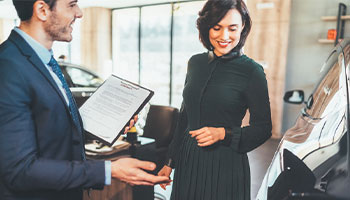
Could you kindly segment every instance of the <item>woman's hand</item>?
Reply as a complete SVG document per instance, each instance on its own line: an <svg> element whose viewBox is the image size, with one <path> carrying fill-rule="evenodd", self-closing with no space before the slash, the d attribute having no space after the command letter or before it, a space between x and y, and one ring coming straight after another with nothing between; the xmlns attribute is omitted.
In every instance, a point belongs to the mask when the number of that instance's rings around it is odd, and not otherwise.
<svg viewBox="0 0 350 200"><path fill-rule="evenodd" d="M169 177L170 180L170 175L172 171L172 168L166 165L164 165L164 167L158 172L158 176ZM166 190L166 186L170 185L170 181L169 183L162 183L160 184L161 188L164 188L162 189Z"/></svg>
<svg viewBox="0 0 350 200"><path fill-rule="evenodd" d="M225 129L223 128L207 127L203 127L203 128L189 132L190 135L191 133L191 137L195 137L199 146L203 147L205 146L209 146L219 141L219 140L223 140L225 137Z"/></svg>

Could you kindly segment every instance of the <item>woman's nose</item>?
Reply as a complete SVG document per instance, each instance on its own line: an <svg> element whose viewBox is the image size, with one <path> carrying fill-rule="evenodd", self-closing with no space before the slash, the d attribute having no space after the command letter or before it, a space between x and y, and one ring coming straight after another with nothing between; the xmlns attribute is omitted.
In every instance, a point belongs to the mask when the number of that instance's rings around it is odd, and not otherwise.
<svg viewBox="0 0 350 200"><path fill-rule="evenodd" d="M221 35L221 39L224 40L228 40L229 38L229 30L227 29L223 29Z"/></svg>

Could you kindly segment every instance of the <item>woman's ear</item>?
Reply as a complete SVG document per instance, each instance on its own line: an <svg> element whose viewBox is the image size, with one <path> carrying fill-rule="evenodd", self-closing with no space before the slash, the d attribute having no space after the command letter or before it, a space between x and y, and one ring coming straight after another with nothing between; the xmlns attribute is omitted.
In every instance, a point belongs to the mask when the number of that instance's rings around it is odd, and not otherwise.
<svg viewBox="0 0 350 200"><path fill-rule="evenodd" d="M49 6L43 1L41 0L39 0L35 2L33 6L33 17L35 17L39 20L41 21L45 21L49 18L48 17L50 10Z"/></svg>

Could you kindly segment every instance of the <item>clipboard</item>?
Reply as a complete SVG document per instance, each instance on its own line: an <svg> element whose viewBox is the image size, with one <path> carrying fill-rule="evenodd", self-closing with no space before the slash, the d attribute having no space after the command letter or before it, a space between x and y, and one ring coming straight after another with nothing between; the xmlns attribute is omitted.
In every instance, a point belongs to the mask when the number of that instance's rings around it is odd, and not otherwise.
<svg viewBox="0 0 350 200"><path fill-rule="evenodd" d="M103 84L101 84L88 100L80 107L79 111L83 121L84 129L90 137L98 140L108 146L112 146L124 131L125 126L127 126L132 118L139 113L152 97L155 93L153 91L144 87L115 75L111 75Z"/></svg>

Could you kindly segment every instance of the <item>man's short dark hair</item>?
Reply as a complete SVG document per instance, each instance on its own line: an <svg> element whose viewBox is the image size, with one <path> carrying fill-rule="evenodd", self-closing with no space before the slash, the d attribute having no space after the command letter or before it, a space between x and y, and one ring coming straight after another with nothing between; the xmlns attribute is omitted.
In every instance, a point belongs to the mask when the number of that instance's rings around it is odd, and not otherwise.
<svg viewBox="0 0 350 200"><path fill-rule="evenodd" d="M30 20L33 14L33 7L34 3L38 0L13 0L13 4L21 21L25 21ZM51 10L53 9L55 5L57 0L42 0L47 4L48 4Z"/></svg>
<svg viewBox="0 0 350 200"><path fill-rule="evenodd" d="M210 50L214 50L212 46L209 39L209 30L216 25L222 20L229 10L235 9L241 14L242 18L242 25L244 25L241 35L240 40L236 47L232 51L240 51L244 45L247 37L250 31L252 23L246 4L241 0L208 0L202 9L199 13L199 16L197 20L197 28L199 31L199 36L200 40L206 49Z"/></svg>

